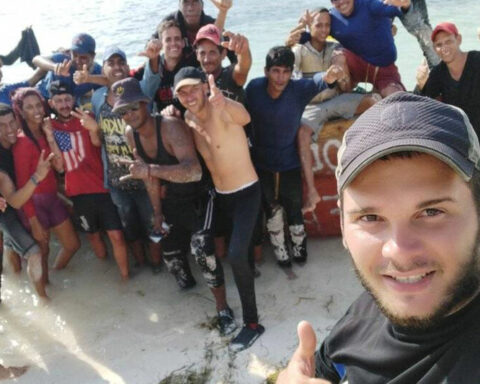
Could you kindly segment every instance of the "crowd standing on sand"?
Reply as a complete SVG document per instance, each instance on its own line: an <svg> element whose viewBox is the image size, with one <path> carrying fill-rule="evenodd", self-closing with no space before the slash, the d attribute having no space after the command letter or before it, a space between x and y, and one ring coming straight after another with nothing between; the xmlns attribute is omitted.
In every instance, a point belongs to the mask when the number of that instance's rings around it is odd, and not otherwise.
<svg viewBox="0 0 480 384"><path fill-rule="evenodd" d="M242 328L229 342L235 352L250 347L263 332L254 289L264 230L268 235L279 267L289 269L293 263L305 264L308 259L304 214L314 210L321 199L314 182L311 146L327 121L338 118L350 119L363 114L347 133L339 153L337 173L344 244L351 252L358 274L368 293L359 298L320 348L314 365L315 336L307 323L299 326L300 346L280 380L285 383L302 382L314 374L332 382L439 382L446 377L456 382L475 382L473 354L456 366L451 359L461 342L480 346L470 320L478 311L479 271L475 234L478 230L476 183L480 154L476 133L480 130L480 52L460 50L462 39L456 25L446 22L430 27L425 0L331 0L332 7L306 10L283 44L270 49L265 57L265 75L247 82L252 60L248 37L224 29L232 0L211 0L218 10L216 19L204 14L202 0L178 0L178 10L164 18L140 54L146 58L143 66L131 70L121 46L107 46L100 63L95 62L95 39L85 32L74 36L69 51L31 58L36 73L24 82L0 85L0 189L2 210L0 221L6 257L17 273L26 259L28 274L39 296L47 299L49 240L52 231L61 244L53 269L64 269L81 245L77 231L83 232L97 258L107 258L107 237L122 280L130 279L130 253L137 268L148 263L156 275L163 261L181 290L195 287L188 260L191 253L215 299L219 330L226 337L238 327L227 299L222 262L225 257L231 265L242 308ZM397 57L392 20L397 17L417 39L426 59L417 72L416 95L406 93L395 63ZM421 339L419 348L400 348L401 336L420 330L431 336ZM452 242L436 253L423 251L442 233ZM472 236L444 232L454 223L467 227ZM459 333L443 323L448 316L465 325ZM433 341L435 327L447 327L438 347ZM365 353L363 347L382 339L377 353ZM447 251L462 259L455 267L443 257ZM359 88L362 82L373 84L372 93ZM361 339L362 332L370 335L367 341Z"/></svg>

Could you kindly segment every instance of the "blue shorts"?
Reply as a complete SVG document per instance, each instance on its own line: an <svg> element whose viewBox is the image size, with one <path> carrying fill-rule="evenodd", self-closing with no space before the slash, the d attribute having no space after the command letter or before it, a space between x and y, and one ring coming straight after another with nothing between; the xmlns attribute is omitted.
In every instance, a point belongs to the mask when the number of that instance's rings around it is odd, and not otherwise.
<svg viewBox="0 0 480 384"><path fill-rule="evenodd" d="M0 214L0 229L3 233L4 238L3 239L5 247L12 249L21 256L25 257L33 250L37 248L37 245L35 241L22 225L17 215L16 210L8 206L5 212Z"/></svg>

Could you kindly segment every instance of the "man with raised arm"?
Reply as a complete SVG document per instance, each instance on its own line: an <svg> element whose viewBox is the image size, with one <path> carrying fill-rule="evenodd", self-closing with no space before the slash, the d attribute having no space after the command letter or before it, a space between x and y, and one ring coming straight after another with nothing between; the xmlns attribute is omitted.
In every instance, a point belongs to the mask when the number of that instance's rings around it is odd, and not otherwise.
<svg viewBox="0 0 480 384"><path fill-rule="evenodd" d="M315 334L309 323L301 322L298 327L299 345L286 369L279 376L277 384L332 383L404 384L480 383L478 360L480 349L480 253L479 249L480 169L480 143L466 115L461 109L424 97L400 92L381 101L364 113L347 131L338 154L337 183L344 245L349 252L357 275L365 290L333 327L317 352Z"/></svg>
<svg viewBox="0 0 480 384"><path fill-rule="evenodd" d="M136 161L121 161L129 167L130 174L121 179L132 178L143 179L147 185L154 213L155 236L165 236L162 240L163 259L168 269L174 276L178 284L183 290L195 286L195 280L191 273L187 257L190 249L215 299L220 331L221 335L228 335L236 329L232 310L227 306L223 270L221 262L215 257L212 228L212 211L214 194L208 172L203 172L196 153L191 132L181 119L150 115L147 106L149 100L143 93L136 79L130 78L114 83L112 92L120 94L116 100L113 111L121 115L127 125L126 134L127 141L136 155ZM165 190L161 204L159 197L160 182ZM166 231L162 225L164 221L169 226Z"/></svg>
<svg viewBox="0 0 480 384"><path fill-rule="evenodd" d="M225 97L215 84L213 75L209 75L207 85L205 75L201 70L191 67L184 67L175 75L174 90L182 105L186 108L185 121L193 129L195 144L210 171L217 194L217 202L228 215L232 222L232 231L227 256L232 268L242 306L244 326L240 332L231 342L231 348L238 351L247 348L264 332L264 327L259 323L255 298L253 252L249 251L253 231L257 218L260 205L260 187L257 176L251 160L246 135L243 127L250 122L250 115L241 104Z"/></svg>
<svg viewBox="0 0 480 384"><path fill-rule="evenodd" d="M86 82L77 85L74 82L73 76L76 71L82 70L92 75L100 75L102 68L99 64L94 61L95 57L96 43L93 37L86 33L80 33L73 37L69 54L57 53L48 57L39 55L33 58L33 63L40 68L48 72L44 80L39 84L39 88L42 94L47 100L50 96L48 91L52 81L61 80L68 83L73 90L75 99L77 105L91 109L90 99L94 90L101 88L98 84Z"/></svg>
<svg viewBox="0 0 480 384"><path fill-rule="evenodd" d="M16 143L19 126L12 109L8 106L0 104L0 194L7 202L7 208L0 211L0 228L3 233L3 243L15 272L19 272L21 268L20 256L28 260L27 271L30 279L40 297L47 298L44 282L42 278L42 265L40 248L35 241L22 225L17 216L15 209L19 209L23 204L31 198L38 183L46 177L50 169L50 160L54 157L53 152L46 158L42 150L36 170L31 176L30 180L19 190L15 190L15 181L14 162L11 147ZM3 251L0 255L0 276L3 265Z"/></svg>
<svg viewBox="0 0 480 384"><path fill-rule="evenodd" d="M208 15L203 12L204 4L203 0L179 0L179 7L177 11L166 16L162 21L173 20L180 26L182 36L185 42L184 52L186 59L195 58L195 54L193 46L197 34L200 28L208 24L215 24L220 30L224 29L226 18L228 11L232 6L233 2L232 0L210 0L218 10L218 14L216 19ZM229 54L229 58L231 62L236 62L235 56L231 51ZM159 38L158 32L152 36Z"/></svg>
<svg viewBox="0 0 480 384"><path fill-rule="evenodd" d="M303 203L303 212L313 211L320 200L320 196L314 184L313 163L313 154L310 149L312 141L316 142L319 133L328 120L336 118L350 119L355 115L363 112L376 102L376 95L367 95L356 93L344 92L344 83L341 79L335 87L324 90L318 94L309 102L302 116L302 123L298 135L298 142L303 174L307 190L306 197ZM296 44L291 48L295 56L294 75L299 75L306 78L311 78L317 72L325 71L333 64L340 61L342 55L341 46L336 42L326 40L330 33L331 17L327 8L317 8L311 13L307 10L297 26L290 34L287 40L287 45L294 43L300 32L308 27L312 38L304 44Z"/></svg>
<svg viewBox="0 0 480 384"><path fill-rule="evenodd" d="M251 80L246 89L248 109L252 118L252 126L254 142L254 162L259 174L267 220L267 228L277 261L280 266L289 267L291 263L285 238L283 212L285 210L292 246L293 260L301 264L307 261L307 243L302 211L302 192L301 163L297 139L303 113L307 105L313 97L327 88L333 88L336 81L344 77L340 67L333 65L325 72L316 73L312 78L291 79L295 58L293 53L289 47L279 46L271 48L266 57L265 76ZM307 145L306 151L311 151Z"/></svg>

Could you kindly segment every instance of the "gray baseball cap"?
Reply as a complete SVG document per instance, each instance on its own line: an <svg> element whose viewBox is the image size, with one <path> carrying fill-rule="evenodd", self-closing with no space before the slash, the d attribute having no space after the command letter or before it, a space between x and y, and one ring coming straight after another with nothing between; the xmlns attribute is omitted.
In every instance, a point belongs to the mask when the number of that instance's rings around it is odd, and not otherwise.
<svg viewBox="0 0 480 384"><path fill-rule="evenodd" d="M429 154L436 157L450 166L467 182L471 179L474 169L480 170L480 147L478 138L466 114L459 108L428 98L405 92L397 92L376 104L359 117L344 135L343 142L338 152L338 163L336 171L337 185L340 194L366 166L378 159L396 152L415 151Z"/></svg>

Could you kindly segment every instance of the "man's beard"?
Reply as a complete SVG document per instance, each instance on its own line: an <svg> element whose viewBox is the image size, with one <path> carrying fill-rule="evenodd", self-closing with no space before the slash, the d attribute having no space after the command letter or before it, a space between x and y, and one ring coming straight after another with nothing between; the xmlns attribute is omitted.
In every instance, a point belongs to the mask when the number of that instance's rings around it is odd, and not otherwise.
<svg viewBox="0 0 480 384"><path fill-rule="evenodd" d="M480 285L480 230L477 234L475 242L470 254L470 258L460 269L455 280L450 285L447 289L442 302L429 314L424 317L416 316L402 317L398 316L386 306L384 306L371 287L365 277L354 263L355 272L364 288L368 291L375 301L379 308L392 324L406 329L417 330L422 330L436 326L447 316L453 311L461 308L461 304L465 305L478 293Z"/></svg>

